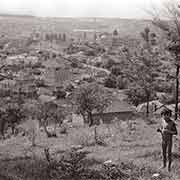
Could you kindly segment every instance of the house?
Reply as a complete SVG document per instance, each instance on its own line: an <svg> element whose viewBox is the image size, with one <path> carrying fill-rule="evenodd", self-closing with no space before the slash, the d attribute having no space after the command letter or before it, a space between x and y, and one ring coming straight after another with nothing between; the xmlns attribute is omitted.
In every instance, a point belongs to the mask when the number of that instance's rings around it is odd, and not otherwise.
<svg viewBox="0 0 180 180"><path fill-rule="evenodd" d="M114 100L105 110L104 112L100 113L93 113L93 119L95 123L95 124L99 124L102 120L103 123L108 123L106 124L113 122L115 120L121 120L123 121L132 119L134 114L135 110L132 106L127 103L127 102L119 100Z"/></svg>

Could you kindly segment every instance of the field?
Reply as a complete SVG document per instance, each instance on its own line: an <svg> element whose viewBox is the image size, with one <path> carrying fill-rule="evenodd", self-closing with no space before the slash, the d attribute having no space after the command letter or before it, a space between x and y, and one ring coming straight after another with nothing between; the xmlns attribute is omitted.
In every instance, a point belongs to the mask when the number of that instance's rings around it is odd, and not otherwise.
<svg viewBox="0 0 180 180"><path fill-rule="evenodd" d="M154 172L162 174L164 178L160 179L169 179L176 180L180 178L180 174L179 169L180 165L179 161L179 157L176 147L174 151L172 172L168 174L167 170L158 170L161 165L161 137L156 131L159 119L155 119L150 121L139 119L127 123L117 122L111 125L101 125L97 127L97 135L100 140L103 141L103 145L95 144L94 135L94 127L88 128L77 124L72 124L68 128L68 133L64 135L58 134L58 138L51 138L47 139L44 132L40 132L36 140L36 147L31 147L30 141L28 141L27 137L13 137L8 140L1 141L0 146L0 152L1 164L0 162L1 173L7 174L8 171L11 176L22 178L20 179L26 178L28 179L27 175L31 168L28 164L30 160L35 161L39 159L45 159L44 148L49 147L51 156L56 159L60 158L63 153L71 149L69 148L81 146L81 151L87 152L87 166L94 169L98 169L105 161L110 160L116 164L120 164L125 163L129 164L133 163L138 167L147 169L149 177L144 178L150 179ZM18 171L18 167L24 166L24 162L26 164L24 168L26 172ZM32 178L33 174L31 174Z"/></svg>

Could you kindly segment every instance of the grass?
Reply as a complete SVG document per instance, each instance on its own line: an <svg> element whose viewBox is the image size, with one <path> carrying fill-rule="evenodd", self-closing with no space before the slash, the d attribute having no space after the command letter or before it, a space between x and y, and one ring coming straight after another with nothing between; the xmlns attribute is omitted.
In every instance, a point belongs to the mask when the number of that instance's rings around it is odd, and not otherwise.
<svg viewBox="0 0 180 180"><path fill-rule="evenodd" d="M126 167L126 173L132 170L132 174L140 179L150 179L154 173L160 173L164 179L171 179L178 180L180 176L180 161L179 163L180 153L176 150L173 155L173 160L172 173L168 174L166 170L160 172L158 169L162 162L161 157L161 137L156 131L158 124L154 123L150 124L146 121L141 119L137 119L134 124L134 129L130 123L127 123L127 128L121 127L121 123L116 123L109 126L103 125L97 127L98 138L105 142L107 146L101 146L95 143L94 132L94 127L91 128L79 126L68 128L68 134L64 135L58 134L58 138L49 138L48 140L42 131L36 140L37 146L32 149L31 145L25 137L18 137L0 142L0 147L1 151L0 156L1 161L0 166L1 170L0 177L3 172L8 176L8 173L13 174L16 176L21 175L24 177L27 176L29 180L33 180L32 174L37 172L37 177L42 175L42 179L46 177L39 172L42 172L46 166L44 160L45 159L43 151L44 147L49 147L51 156L57 160L61 158L63 154L67 152L74 145L82 145L80 151L87 152L86 157L83 161L85 167L97 170L102 170L102 165L104 161L110 160L116 164L122 169ZM36 170L30 171L31 166L35 167ZM21 173L28 171L28 172L25 176ZM121 167L124 162L123 168ZM26 151L26 156L24 152L24 151Z"/></svg>

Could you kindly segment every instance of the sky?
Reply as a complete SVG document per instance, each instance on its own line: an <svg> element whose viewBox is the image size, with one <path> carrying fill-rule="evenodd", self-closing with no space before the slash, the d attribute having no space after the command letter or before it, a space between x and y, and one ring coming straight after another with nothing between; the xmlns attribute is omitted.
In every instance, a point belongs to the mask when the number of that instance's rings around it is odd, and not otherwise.
<svg viewBox="0 0 180 180"><path fill-rule="evenodd" d="M0 13L23 14L25 14L46 17L109 17L132 18L146 18L149 16L146 10L151 9L152 6L159 7L164 2L168 0L0 0Z"/></svg>

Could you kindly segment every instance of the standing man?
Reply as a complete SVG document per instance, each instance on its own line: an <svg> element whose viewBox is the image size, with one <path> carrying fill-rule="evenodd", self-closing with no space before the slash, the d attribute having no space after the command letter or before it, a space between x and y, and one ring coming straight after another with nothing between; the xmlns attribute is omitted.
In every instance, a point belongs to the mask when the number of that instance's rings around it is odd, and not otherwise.
<svg viewBox="0 0 180 180"><path fill-rule="evenodd" d="M161 129L157 129L157 132L160 132L162 136L162 146L163 162L163 167L161 168L166 168L167 156L166 154L168 153L168 162L169 160L168 169L169 173L171 170L172 154L173 135L178 135L177 130L175 122L172 120L171 119L172 111L168 109L164 109L161 113L162 119L162 125Z"/></svg>

